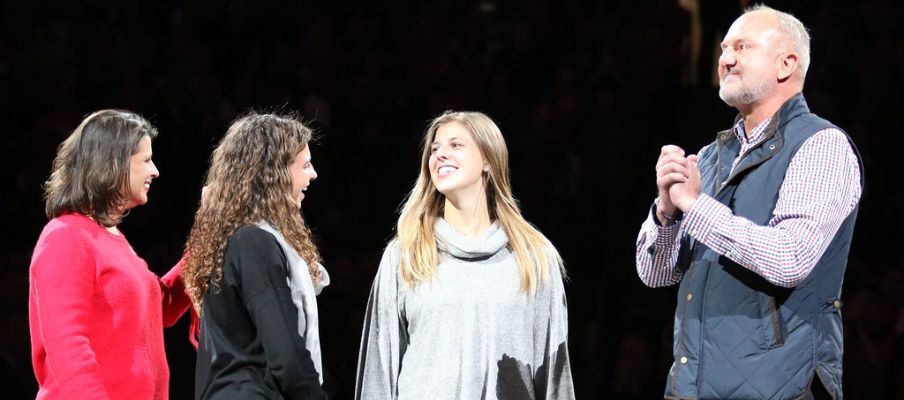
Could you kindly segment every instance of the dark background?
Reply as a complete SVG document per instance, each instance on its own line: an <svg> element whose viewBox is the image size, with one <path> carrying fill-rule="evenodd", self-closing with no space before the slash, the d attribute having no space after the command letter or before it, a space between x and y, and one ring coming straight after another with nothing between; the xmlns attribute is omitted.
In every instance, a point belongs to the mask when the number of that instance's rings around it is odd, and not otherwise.
<svg viewBox="0 0 904 400"><path fill-rule="evenodd" d="M44 223L42 188L57 146L88 112L103 108L127 108L146 116L161 130L153 150L162 177L154 183L149 204L134 210L120 227L155 272L163 273L178 260L195 210L209 154L233 118L248 108L298 110L322 135L312 154L320 177L311 187L303 206L333 280L319 299L327 391L336 399L351 399L366 297L383 247L393 233L397 210L418 172L419 142L427 121L447 109L485 111L498 122L509 144L515 190L526 216L557 245L569 269L570 355L578 398L660 399L670 361L675 289L646 289L636 277L633 258L636 233L655 195L654 166L661 145L675 143L693 153L731 123L736 112L719 101L711 76L714 46L746 1L687 0L700 6L701 50L696 69L690 52L692 15L673 0L573 1L425 1L403 0L312 2L231 0L161 1L133 5L86 1L63 3L36 1L5 2L0 13L0 119L4 219L0 303L0 382L4 398L33 398L36 387L28 355L27 272L32 248ZM845 285L845 389L850 399L904 398L904 333L900 166L904 11L896 0L766 1L799 17L812 31L812 63L804 92L813 110L847 130L863 153L867 180ZM193 391L194 352L187 339L187 317L166 332L172 399L188 399Z"/></svg>

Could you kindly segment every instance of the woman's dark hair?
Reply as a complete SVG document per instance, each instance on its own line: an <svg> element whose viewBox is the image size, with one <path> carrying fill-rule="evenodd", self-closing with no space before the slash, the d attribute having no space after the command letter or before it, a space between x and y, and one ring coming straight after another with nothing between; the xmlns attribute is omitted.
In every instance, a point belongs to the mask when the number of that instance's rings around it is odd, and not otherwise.
<svg viewBox="0 0 904 400"><path fill-rule="evenodd" d="M130 168L130 157L137 151L140 140L146 135L153 140L157 135L157 129L138 114L123 110L101 110L88 115L58 148L51 175L44 185L45 211L48 218L54 218L69 212L77 212L90 216L100 225L107 227L118 225L129 196L128 187Z"/></svg>

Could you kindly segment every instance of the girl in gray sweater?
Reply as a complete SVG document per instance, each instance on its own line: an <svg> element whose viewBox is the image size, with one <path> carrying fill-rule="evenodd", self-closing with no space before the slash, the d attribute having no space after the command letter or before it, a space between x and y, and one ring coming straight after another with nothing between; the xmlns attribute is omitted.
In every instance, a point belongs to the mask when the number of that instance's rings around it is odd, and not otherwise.
<svg viewBox="0 0 904 400"><path fill-rule="evenodd" d="M407 200L398 221L396 238L387 245L368 300L358 364L356 399L574 399L567 344L567 310L563 282L563 265L559 254L547 238L523 218L510 190L507 147L499 129L487 115L475 112L447 112L433 120L426 131L420 175Z"/></svg>

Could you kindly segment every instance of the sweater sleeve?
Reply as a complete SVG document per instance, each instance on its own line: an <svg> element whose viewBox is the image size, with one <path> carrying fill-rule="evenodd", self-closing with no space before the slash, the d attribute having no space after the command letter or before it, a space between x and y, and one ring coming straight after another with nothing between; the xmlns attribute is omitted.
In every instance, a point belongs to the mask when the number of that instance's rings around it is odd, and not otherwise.
<svg viewBox="0 0 904 400"><path fill-rule="evenodd" d="M191 304L190 297L180 276L182 266L187 262L187 252L168 273L159 279L162 296L162 304L163 326L169 327L176 323L178 320L186 311Z"/></svg>
<svg viewBox="0 0 904 400"><path fill-rule="evenodd" d="M385 250L376 276L372 286L366 309L358 362L356 382L355 399L396 399L398 395L398 380L402 359L408 343L407 326L399 305L399 251L397 243L393 241Z"/></svg>
<svg viewBox="0 0 904 400"><path fill-rule="evenodd" d="M259 334L269 369L285 399L326 399L310 353L305 347L305 339L298 333L298 312L292 300L287 281L287 261L275 237L260 228L242 228L231 238L224 256L224 263L232 263L239 274L243 300Z"/></svg>
<svg viewBox="0 0 904 400"><path fill-rule="evenodd" d="M535 365L539 365L534 382L535 392L538 399L575 399L567 340L568 330L568 319L567 304L560 264L551 257L549 265L549 279L541 284L540 291L536 294L534 330L536 347L535 354L543 359L537 360Z"/></svg>
<svg viewBox="0 0 904 400"><path fill-rule="evenodd" d="M35 299L32 312L38 322L31 327L33 336L39 336L45 348L45 361L59 388L66 388L59 393L66 398L77 399L107 399L111 398L104 385L96 355L89 338L91 318L90 311L95 289L96 265L93 245L73 228L61 228L47 233L38 243L34 252L30 269L31 296Z"/></svg>

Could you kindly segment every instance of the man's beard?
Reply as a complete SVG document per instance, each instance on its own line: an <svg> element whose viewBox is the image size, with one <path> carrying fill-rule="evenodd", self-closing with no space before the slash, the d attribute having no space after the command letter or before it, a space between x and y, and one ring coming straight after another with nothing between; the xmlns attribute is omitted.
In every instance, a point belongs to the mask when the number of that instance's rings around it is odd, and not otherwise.
<svg viewBox="0 0 904 400"><path fill-rule="evenodd" d="M720 85L719 96L725 103L733 107L744 105L749 105L764 97L768 93L774 89L777 84L774 80L764 76L760 81L753 82L753 85L746 85L743 80L739 80L739 85L734 89L732 93L728 93L725 85Z"/></svg>

